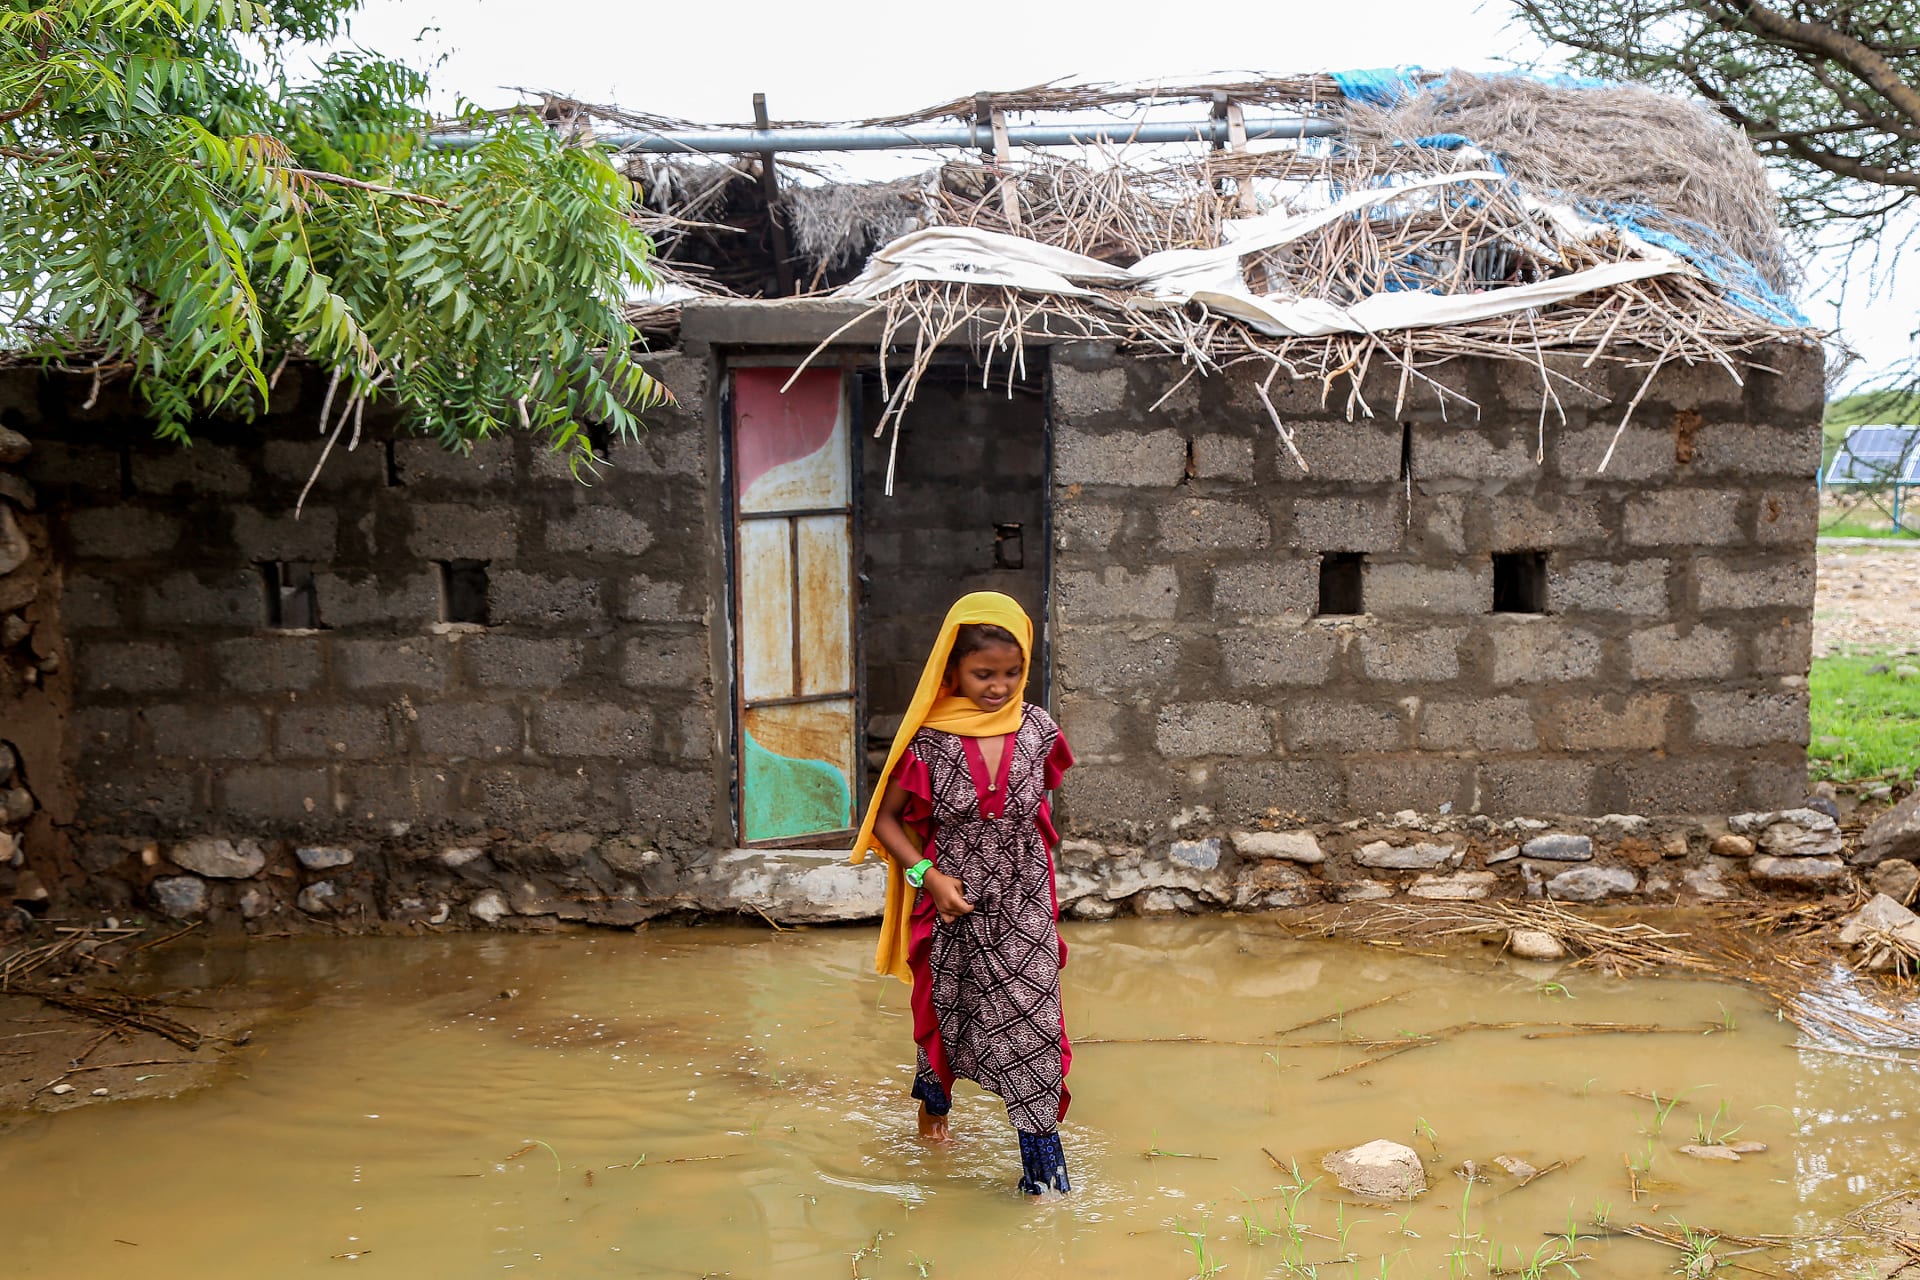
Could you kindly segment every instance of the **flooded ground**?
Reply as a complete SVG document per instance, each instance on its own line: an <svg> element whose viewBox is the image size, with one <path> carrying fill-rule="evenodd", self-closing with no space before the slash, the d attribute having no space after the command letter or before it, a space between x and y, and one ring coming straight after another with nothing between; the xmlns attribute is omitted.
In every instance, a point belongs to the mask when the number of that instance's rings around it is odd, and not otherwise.
<svg viewBox="0 0 1920 1280"><path fill-rule="evenodd" d="M1478 1277L1551 1257L1572 1227L1580 1277L1646 1277L1683 1266L1681 1252L1617 1233L1627 1224L1750 1235L1847 1235L1845 1215L1920 1181L1920 1070L1868 1058L1792 1050L1795 1032L1742 989L1510 963L1486 948L1449 955L1288 937L1278 920L1124 921L1068 931L1073 1110L1064 1132L1076 1193L1035 1205L1014 1195L1015 1149L1002 1108L964 1083L955 1104L955 1147L929 1151L911 1137L906 989L869 975L870 931L661 930L632 934L325 940L156 950L141 981L152 990L268 987L313 998L261 1026L219 1084L180 1096L20 1119L0 1137L0 1230L9 1277L462 1277L512 1272L569 1277L948 1277L1268 1275ZM1381 1137L1419 1149L1433 1188L1412 1205L1368 1205L1340 1192L1318 1166L1323 1153ZM1723 1260L1766 1274L1890 1275L1884 1246L1830 1239L1757 1254L1718 1245ZM1681 1146L1726 1135L1767 1145L1736 1163L1688 1158ZM1502 1155L1554 1170L1524 1186L1495 1163ZM1658 1025L1662 1032L1590 1034L1574 1024ZM1409 1038L1467 1024L1526 1024L1455 1031L1415 1050ZM1489 1178L1470 1185L1451 1171L1470 1160Z"/></svg>

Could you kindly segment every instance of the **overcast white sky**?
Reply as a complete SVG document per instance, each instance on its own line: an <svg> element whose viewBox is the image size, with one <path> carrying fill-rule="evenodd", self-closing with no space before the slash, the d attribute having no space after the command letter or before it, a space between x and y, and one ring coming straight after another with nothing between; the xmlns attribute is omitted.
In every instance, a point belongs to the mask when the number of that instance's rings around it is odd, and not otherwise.
<svg viewBox="0 0 1920 1280"><path fill-rule="evenodd" d="M369 0L352 25L354 43L421 65L443 58L434 75L437 107L449 108L457 95L491 107L514 101L513 87L560 92L581 99L704 121L749 120L753 92L767 93L773 118L837 120L907 111L987 89L1012 89L1059 77L1131 81L1221 72L1290 73L1402 64L1487 70L1533 64L1543 53L1514 22L1508 0L1269 0L1261 5L1143 4L1135 0L1031 0L986 6L874 0L611 3L594 0ZM1909 270L1903 288L1876 293L1856 274L1842 295L1835 264L1813 264L1803 308L1818 325L1840 327L1869 370L1890 367L1913 354L1912 329L1920 312L1920 270Z"/></svg>

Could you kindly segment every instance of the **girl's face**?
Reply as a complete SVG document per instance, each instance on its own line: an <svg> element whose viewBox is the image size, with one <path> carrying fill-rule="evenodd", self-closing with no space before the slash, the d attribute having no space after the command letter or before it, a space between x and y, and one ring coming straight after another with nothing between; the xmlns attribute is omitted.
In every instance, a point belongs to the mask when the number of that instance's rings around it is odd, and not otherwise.
<svg viewBox="0 0 1920 1280"><path fill-rule="evenodd" d="M999 711L1019 691L1025 664L1024 655L1018 646L1000 641L969 653L958 660L954 672L954 692L970 700L983 711Z"/></svg>

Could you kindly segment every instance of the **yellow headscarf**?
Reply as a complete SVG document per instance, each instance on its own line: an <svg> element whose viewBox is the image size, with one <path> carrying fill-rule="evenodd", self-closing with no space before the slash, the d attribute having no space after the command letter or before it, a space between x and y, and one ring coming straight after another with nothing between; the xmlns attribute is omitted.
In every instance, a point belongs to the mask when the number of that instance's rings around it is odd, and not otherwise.
<svg viewBox="0 0 1920 1280"><path fill-rule="evenodd" d="M990 624L1002 627L1017 638L1030 670L1033 647L1033 622L1012 598L997 592L975 592L962 597L949 610L895 738L850 857L854 864L862 863L870 851L880 853L887 863L888 883L885 912L875 960L876 971L912 983L908 959L915 889L905 881L904 873L874 837L874 826L887 783L915 734L924 726L970 737L994 737L1016 732L1021 725L1027 672L1023 670L1019 689L1000 710L989 712L944 687L944 677L959 626L967 624Z"/></svg>

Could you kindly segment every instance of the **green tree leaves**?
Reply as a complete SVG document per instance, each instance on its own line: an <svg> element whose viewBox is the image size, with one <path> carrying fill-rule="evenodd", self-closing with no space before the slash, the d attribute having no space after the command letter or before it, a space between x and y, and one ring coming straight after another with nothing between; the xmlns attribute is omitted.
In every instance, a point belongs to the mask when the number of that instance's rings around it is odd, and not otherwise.
<svg viewBox="0 0 1920 1280"><path fill-rule="evenodd" d="M273 370L289 357L315 360L335 380L325 429L337 431L370 395L392 396L418 427L452 444L513 427L539 431L558 447L584 450L584 420L632 432L635 413L664 396L632 357L636 336L623 317L628 291L647 282L648 241L625 216L631 189L601 153L561 138L533 120L469 113L477 145L456 150L425 147L424 77L406 66L363 53L334 54L311 82L290 86L278 56L290 41L323 39L338 31L349 6L339 0L14 0L0 9L0 311L17 355L129 373L167 435L183 436L193 414L219 408L249 413L265 402ZM264 63L249 59L242 39L265 49Z"/></svg>

